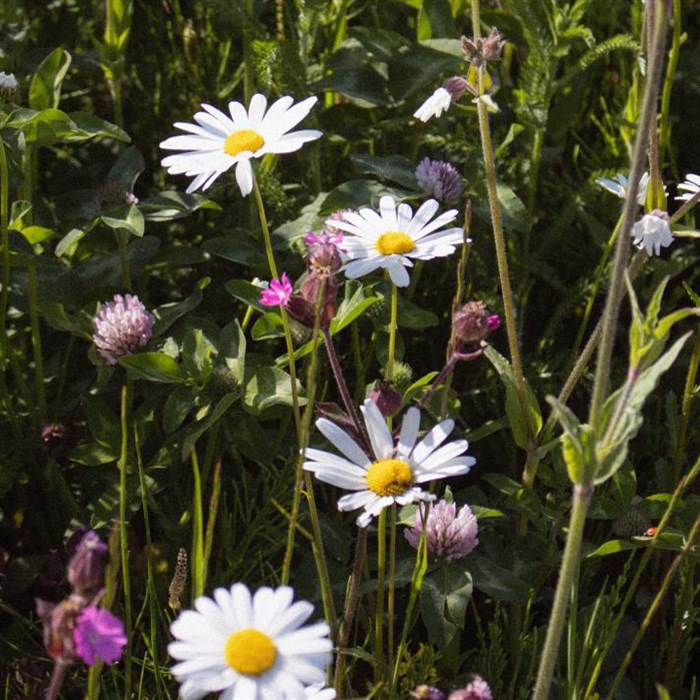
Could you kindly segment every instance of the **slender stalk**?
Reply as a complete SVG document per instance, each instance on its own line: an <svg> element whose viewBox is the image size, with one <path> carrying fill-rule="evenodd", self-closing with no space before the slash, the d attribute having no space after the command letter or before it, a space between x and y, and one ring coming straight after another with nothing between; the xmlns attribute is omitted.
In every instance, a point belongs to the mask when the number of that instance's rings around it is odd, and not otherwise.
<svg viewBox="0 0 700 700"><path fill-rule="evenodd" d="M398 312L398 289L396 285L391 283L391 310L389 330L388 358L387 361L387 380L392 382L394 374L394 360L396 341L397 322Z"/></svg>
<svg viewBox="0 0 700 700"><path fill-rule="evenodd" d="M387 664L390 669L393 665L394 635L395 593L396 555L397 508L396 503L391 505L390 522L389 561L389 574L387 598Z"/></svg>
<svg viewBox="0 0 700 700"><path fill-rule="evenodd" d="M35 366L35 377L38 423L45 423L47 419L47 410L45 393L43 359L38 307L36 264L33 259L27 264L28 280L28 296L32 342L33 354Z"/></svg>
<svg viewBox="0 0 700 700"><path fill-rule="evenodd" d="M580 551L587 512L594 489L591 485L574 484L573 493L573 506L570 519L569 530L563 556L557 588L550 618L533 696L533 700L547 700L549 691L559 653L560 638L566 621L566 615L570 597L572 583L578 572Z"/></svg>
<svg viewBox="0 0 700 700"><path fill-rule="evenodd" d="M662 583L640 626L619 667L608 694L606 700L612 700L616 690L622 680L635 652L659 609L666 595L678 568L685 557L694 550L695 541L700 531L700 512L696 518L689 533L687 541L681 552L676 556L666 573Z"/></svg>
<svg viewBox="0 0 700 700"><path fill-rule="evenodd" d="M645 89L641 113L633 151L627 195L624 203L619 235L617 241L609 288L602 320L602 333L598 353L589 417L589 424L597 426L608 389L610 368L620 305L624 292L624 274L630 247L630 233L636 211L637 204L636 200L639 182L644 169L645 155L650 127L656 113L656 102L663 68L663 51L665 43L667 26L667 14L665 10L665 0L656 0L656 20L654 24L654 34L649 53L648 79Z"/></svg>
<svg viewBox="0 0 700 700"><path fill-rule="evenodd" d="M349 583L337 645L338 650L334 675L334 687L338 698L343 697L343 684L346 656L344 652L348 645L358 600L359 589L363 565L365 560L367 533L367 528L358 528L358 532L352 571Z"/></svg>
<svg viewBox="0 0 700 700"><path fill-rule="evenodd" d="M284 308L280 306L280 314L283 326L287 351L289 371L291 382L291 391L293 412L297 436L299 439L302 433L301 416L299 405L295 362L294 358L293 345L289 323L288 316ZM270 273L273 278L279 278L277 267L275 262L270 233L265 212L263 200L255 177L253 177L253 191L255 203L257 207Z"/></svg>
<svg viewBox="0 0 700 700"><path fill-rule="evenodd" d="M0 136L0 243L3 249L2 258L2 288L0 292L0 354L0 370L4 373L9 344L8 340L6 323L10 277L10 258L8 225L9 219L9 172L4 142Z"/></svg>
<svg viewBox="0 0 700 700"><path fill-rule="evenodd" d="M61 662L55 662L48 690L46 692L45 700L57 700L65 675L67 665Z"/></svg>
<svg viewBox="0 0 700 700"><path fill-rule="evenodd" d="M119 525L122 580L124 592L124 606L125 628L127 643L124 655L125 662L124 677L124 698L131 698L132 655L132 616L131 585L129 565L128 535L126 522L127 514L127 471L129 459L129 422L131 411L131 396L132 380L127 378L122 386L121 397L121 446L119 464L120 487L119 492Z"/></svg>
<svg viewBox="0 0 700 700"><path fill-rule="evenodd" d="M193 445L191 449L191 458L193 477L193 520L191 569L192 573L192 599L196 598L204 594L204 537L203 514L203 500L201 474L197 453Z"/></svg>
<svg viewBox="0 0 700 700"><path fill-rule="evenodd" d="M383 682L385 663L383 648L384 605L386 558L386 508L378 515L377 528L377 594L374 627L374 676L375 684Z"/></svg>

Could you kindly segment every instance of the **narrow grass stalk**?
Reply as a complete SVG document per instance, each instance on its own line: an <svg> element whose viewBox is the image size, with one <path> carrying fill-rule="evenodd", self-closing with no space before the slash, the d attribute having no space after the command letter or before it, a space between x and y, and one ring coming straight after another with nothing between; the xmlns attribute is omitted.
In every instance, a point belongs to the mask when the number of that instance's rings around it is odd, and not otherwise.
<svg viewBox="0 0 700 700"><path fill-rule="evenodd" d="M209 501L208 514L204 541L203 564L203 575L202 584L204 590L206 587L210 561L219 506L222 482L221 477L221 457L215 463L212 481L212 486Z"/></svg>
<svg viewBox="0 0 700 700"><path fill-rule="evenodd" d="M203 595L205 575L204 568L204 536L203 513L203 498L200 465L194 445L191 449L191 459L193 476L192 527L191 569L192 583L192 599Z"/></svg>
<svg viewBox="0 0 700 700"><path fill-rule="evenodd" d="M397 509L397 507L395 503L391 506L390 519L389 560L389 574L387 598L387 664L390 669L393 665L394 635L395 592L396 556Z"/></svg>
<svg viewBox="0 0 700 700"><path fill-rule="evenodd" d="M633 656L641 641L650 626L666 595L678 568L685 557L694 551L696 539L700 531L700 512L696 518L689 533L687 541L681 552L676 556L666 573L661 585L642 622L618 669L608 694L606 700L612 699L630 664Z"/></svg>
<svg viewBox="0 0 700 700"><path fill-rule="evenodd" d="M280 314L284 330L291 386L292 406L297 436L299 440L302 434L301 415L299 405L295 363L293 345L288 316L284 308L280 306ZM271 239L262 197L255 177L253 175L253 194L259 217L270 273L273 278L279 278L277 267L275 262Z"/></svg>
<svg viewBox="0 0 700 700"><path fill-rule="evenodd" d="M10 276L10 261L9 238L9 172L4 142L0 136L0 243L2 247L2 287L0 291L0 339L1 365L0 369L4 374L9 344L6 325Z"/></svg>
<svg viewBox="0 0 700 700"><path fill-rule="evenodd" d="M43 358L39 317L36 270L36 264L33 259L27 264L28 280L28 287L27 291L28 297L33 355L35 366L35 376L37 411L37 418L39 423L45 423L47 419L47 411L44 380Z"/></svg>
<svg viewBox="0 0 700 700"><path fill-rule="evenodd" d="M130 578L129 561L128 536L126 520L127 516L127 469L129 461L129 424L131 409L132 380L127 378L122 386L121 397L121 443L119 465L119 531L122 580L124 592L124 606L125 628L127 643L124 654L125 661L124 680L124 698L131 698L132 656L132 619L131 582Z"/></svg>
<svg viewBox="0 0 700 700"><path fill-rule="evenodd" d="M384 680L385 659L383 645L384 605L386 561L386 508L379 513L377 524L377 590L374 626L374 678L375 684L382 684Z"/></svg>
<svg viewBox="0 0 700 700"><path fill-rule="evenodd" d="M398 289L396 285L391 283L391 307L390 316L389 337L387 367L387 380L392 382L394 374L394 370L396 339L398 308Z"/></svg>

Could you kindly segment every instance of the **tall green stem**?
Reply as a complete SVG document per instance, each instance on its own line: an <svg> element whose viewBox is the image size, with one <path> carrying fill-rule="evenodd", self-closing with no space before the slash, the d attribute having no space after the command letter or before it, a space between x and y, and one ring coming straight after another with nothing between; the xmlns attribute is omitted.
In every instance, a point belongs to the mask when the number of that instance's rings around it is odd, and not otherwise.
<svg viewBox="0 0 700 700"><path fill-rule="evenodd" d="M388 357L387 362L387 380L392 381L394 374L394 360L396 341L397 322L398 312L398 288L392 282L391 289L391 311L389 331Z"/></svg>
<svg viewBox="0 0 700 700"><path fill-rule="evenodd" d="M127 471L129 459L129 427L131 395L131 381L128 377L122 387L121 396L121 446L119 464L119 521L122 580L124 591L124 605L125 627L127 642L124 656L125 660L124 683L124 698L131 698L132 635L131 585L129 563L128 535L126 522L127 514Z"/></svg>
<svg viewBox="0 0 700 700"><path fill-rule="evenodd" d="M4 373L6 364L9 345L8 341L6 320L7 314L10 274L10 259L8 223L9 219L9 172L4 142L0 136L0 243L2 247L2 288L0 292L0 364L0 370Z"/></svg>
<svg viewBox="0 0 700 700"><path fill-rule="evenodd" d="M378 517L377 530L377 592L375 616L374 643L374 677L375 683L383 682L385 665L383 647L384 603L386 562L386 508L384 508Z"/></svg>
<svg viewBox="0 0 700 700"><path fill-rule="evenodd" d="M570 519L569 529L553 606L550 618L533 696L533 700L546 700L549 695L549 690L560 649L560 640L566 620L566 614L571 593L572 583L577 575L582 539L587 512L594 489L591 485L575 484L573 491L573 506Z"/></svg>
<svg viewBox="0 0 700 700"><path fill-rule="evenodd" d="M43 360L38 305L36 266L34 258L27 265L28 277L28 296L33 354L35 366L35 376L37 407L38 421L44 424L47 420L47 410L45 394Z"/></svg>

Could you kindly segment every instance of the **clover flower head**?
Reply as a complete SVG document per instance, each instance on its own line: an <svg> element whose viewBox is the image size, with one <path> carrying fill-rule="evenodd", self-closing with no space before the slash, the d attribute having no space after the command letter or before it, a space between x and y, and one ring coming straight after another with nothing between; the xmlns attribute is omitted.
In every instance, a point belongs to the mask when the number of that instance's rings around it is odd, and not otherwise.
<svg viewBox="0 0 700 700"><path fill-rule="evenodd" d="M163 158L162 164L170 174L184 174L194 178L187 189L187 193L208 189L219 176L234 166L238 186L243 196L247 196L253 189L253 174L250 160L269 154L281 154L297 151L306 143L319 138L323 133L317 130L289 131L306 117L318 99L314 95L295 105L292 96L282 96L267 109L267 99L261 94L254 94L247 110L244 105L236 101L229 102L228 115L208 104L202 104L202 110L194 115L195 124L178 122L174 125L188 134L168 138L159 145L162 149L182 152Z"/></svg>
<svg viewBox="0 0 700 700"><path fill-rule="evenodd" d="M284 271L280 278L271 280L267 289L262 290L260 294L260 301L261 305L270 307L279 306L286 306L292 294L293 288L292 282Z"/></svg>
<svg viewBox="0 0 700 700"><path fill-rule="evenodd" d="M84 608L77 620L73 633L76 652L83 662L89 665L95 664L101 660L107 663L113 663L121 658L123 649L127 642L123 622L109 611L91 605Z"/></svg>
<svg viewBox="0 0 700 700"><path fill-rule="evenodd" d="M415 173L418 184L424 193L435 198L440 202L447 204L452 204L458 202L463 192L463 187L460 175L454 166L447 162L435 160L426 157L418 166Z"/></svg>
<svg viewBox="0 0 700 700"><path fill-rule="evenodd" d="M174 640L168 647L169 655L179 662L172 667L171 672L181 684L180 695L184 700L197 700L208 694L221 692L220 699L275 698L281 700L297 700L308 697L306 687L324 683L326 666L331 660L332 643L328 637L330 627L324 622L304 625L315 609L306 601L293 601L294 593L290 587L284 586L274 589L262 587L253 596L245 584L237 583L229 589L219 588L214 591L213 598L202 596L195 600L195 610L183 611L170 627Z"/></svg>
<svg viewBox="0 0 700 700"><path fill-rule="evenodd" d="M660 210L653 210L652 212L643 216L641 220L637 221L632 227L631 234L634 238L633 243L640 249L644 248L649 256L660 255L661 248L669 246L673 243L674 238L670 226L668 213Z"/></svg>
<svg viewBox="0 0 700 700"><path fill-rule="evenodd" d="M682 193L674 198L678 201L684 201L686 202L693 198L700 190L700 175L689 173L683 182L676 187Z"/></svg>
<svg viewBox="0 0 700 700"><path fill-rule="evenodd" d="M424 513L420 508L416 511L415 519L413 528L407 528L404 532L406 539L417 550L424 529L425 528L428 553L432 556L450 561L461 558L472 552L479 542L477 536L478 528L477 521L468 505L462 506L457 514L455 502L449 503L442 499L431 507L426 520Z"/></svg>
<svg viewBox="0 0 700 700"><path fill-rule="evenodd" d="M148 312L137 296L128 294L123 297L117 294L112 302L107 302L102 305L93 320L93 340L101 356L111 365L116 365L121 357L132 354L147 344L151 337L154 320L153 316Z"/></svg>
<svg viewBox="0 0 700 700"><path fill-rule="evenodd" d="M436 687L429 686L426 684L422 684L413 689L410 693L411 700L445 700L445 694Z"/></svg>
<svg viewBox="0 0 700 700"><path fill-rule="evenodd" d="M303 468L314 473L319 480L351 491L338 500L338 509L342 511L363 510L355 522L360 527L367 527L373 518L379 515L383 509L393 504L404 505L415 502L433 500L435 496L422 490L420 485L437 479L466 474L475 462L474 458L465 454L468 447L467 441L462 439L442 445L455 427L453 420L446 420L433 427L423 439L419 441L420 413L419 408L411 407L404 417L396 445L384 417L374 401L366 399L361 409L371 446L372 456L359 446L350 434L324 417L316 421L317 428L343 455L307 447Z"/></svg>
<svg viewBox="0 0 700 700"><path fill-rule="evenodd" d="M406 268L413 266L412 259L425 260L452 255L457 245L463 243L463 233L460 227L441 228L456 219L457 211L453 209L434 217L439 207L437 200L429 199L414 213L407 203L397 204L391 196L386 195L380 199L378 212L368 208L346 213L343 220L336 222L336 226L349 234L343 240L346 251L343 255L345 276L351 279L361 277L376 269L387 269L392 282L399 287L408 286L410 279Z"/></svg>

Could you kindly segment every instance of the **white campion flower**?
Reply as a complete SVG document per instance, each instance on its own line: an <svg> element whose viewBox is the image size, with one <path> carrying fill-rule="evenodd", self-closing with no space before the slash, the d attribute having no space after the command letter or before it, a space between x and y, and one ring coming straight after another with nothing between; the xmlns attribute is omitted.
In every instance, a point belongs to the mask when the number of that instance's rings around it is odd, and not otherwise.
<svg viewBox="0 0 700 700"><path fill-rule="evenodd" d="M393 504L406 505L413 502L434 500L435 496L421 489L420 484L443 478L466 474L477 460L465 453L469 443L463 439L453 441L441 447L454 428L454 422L448 419L433 427L423 439L417 443L420 421L420 410L413 406L404 416L398 440L396 445L384 417L373 400L367 398L361 408L374 457L367 455L351 436L330 420L322 418L315 422L319 430L344 456L322 450L307 448L303 468L314 473L319 480L350 491L338 500L338 509L342 511L363 510L356 522L359 527L367 527L373 518L379 515L383 509Z"/></svg>
<svg viewBox="0 0 700 700"><path fill-rule="evenodd" d="M315 609L310 603L303 601L293 602L293 590L285 585L273 590L263 586L252 596L245 584L237 583L229 589L219 588L214 591L213 598L202 596L195 600L195 610L184 611L171 625L170 630L175 639L168 647L169 655L180 661L170 669L181 685L180 696L184 700L197 700L210 693L221 692L220 700L247 700L269 698L292 700L318 696L306 691L309 686L322 684L325 679L325 669L331 659L332 643L328 637L330 627L324 622L303 626Z"/></svg>
<svg viewBox="0 0 700 700"><path fill-rule="evenodd" d="M237 183L243 196L247 196L253 190L253 176L250 160L269 153L280 154L297 151L306 143L322 137L322 132L315 130L289 131L306 117L317 100L314 95L295 105L292 96L279 97L267 110L267 99L261 94L254 94L247 111L241 102L231 101L228 106L230 117L211 105L202 104L202 110L194 115L195 124L178 122L174 125L189 134L171 137L160 143L160 148L183 152L163 158L162 164L170 174L182 174L195 177L187 189L188 193L209 188L218 177L235 165Z"/></svg>
<svg viewBox="0 0 700 700"><path fill-rule="evenodd" d="M660 255L661 248L669 246L673 243L674 238L670 227L668 214L660 210L653 210L651 213L647 214L632 227L631 234L634 238L633 243L640 249L644 248L649 256Z"/></svg>
<svg viewBox="0 0 700 700"><path fill-rule="evenodd" d="M616 174L612 179L602 178L595 179L597 184L618 197L622 199L626 198L629 185L629 181L628 177L622 174ZM645 205L650 177L649 172L644 172L640 179L637 194L637 203L641 206ZM666 189L664 185L664 193Z"/></svg>
<svg viewBox="0 0 700 700"><path fill-rule="evenodd" d="M677 186L677 189L684 193L674 197L678 201L682 201L686 202L693 198L700 190L700 175L690 173L686 175L685 180Z"/></svg>
<svg viewBox="0 0 700 700"><path fill-rule="evenodd" d="M413 266L412 259L425 260L452 255L457 245L463 243L462 227L440 228L456 219L457 209L452 209L432 219L440 206L435 199L426 200L415 214L407 203L402 203L397 206L393 198L387 195L380 199L379 212L368 208L361 209L357 212L346 212L342 221L327 221L348 234L343 239L344 250L340 253L345 264L342 270L349 279L357 279L377 269L387 269L392 282L399 287L408 286L410 279L406 268Z"/></svg>
<svg viewBox="0 0 700 700"><path fill-rule="evenodd" d="M433 117L439 117L442 113L448 109L453 101L458 101L465 93L468 89L468 83L462 76L453 76L445 81L441 87L434 91L416 111L413 116L424 123Z"/></svg>

